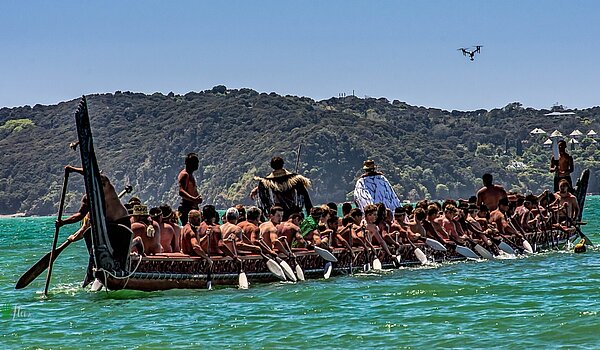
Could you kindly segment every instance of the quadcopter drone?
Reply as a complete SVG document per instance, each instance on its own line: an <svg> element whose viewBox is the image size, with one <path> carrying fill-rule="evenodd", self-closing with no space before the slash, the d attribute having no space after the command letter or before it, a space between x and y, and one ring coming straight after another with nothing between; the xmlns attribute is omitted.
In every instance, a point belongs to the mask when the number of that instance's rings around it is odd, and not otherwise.
<svg viewBox="0 0 600 350"><path fill-rule="evenodd" d="M481 45L476 45L476 46L469 48L461 48L457 49L457 50L462 52L465 57L470 57L470 61L474 61L474 55L480 53L481 46L482 48L483 46Z"/></svg>

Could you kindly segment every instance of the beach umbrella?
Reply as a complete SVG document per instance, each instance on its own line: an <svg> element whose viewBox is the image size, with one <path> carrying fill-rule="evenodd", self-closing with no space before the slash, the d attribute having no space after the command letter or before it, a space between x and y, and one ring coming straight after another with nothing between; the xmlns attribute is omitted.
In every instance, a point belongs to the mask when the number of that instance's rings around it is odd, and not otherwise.
<svg viewBox="0 0 600 350"><path fill-rule="evenodd" d="M583 134L582 132L576 129L577 130L575 130L569 134L571 135L569 136L575 137L582 136Z"/></svg>
<svg viewBox="0 0 600 350"><path fill-rule="evenodd" d="M536 135L545 134L546 132L539 128L534 128L534 129L530 131L531 136L532 135Z"/></svg>
<svg viewBox="0 0 600 350"><path fill-rule="evenodd" d="M544 146L551 147L553 143L551 139L547 139L543 144Z"/></svg>
<svg viewBox="0 0 600 350"><path fill-rule="evenodd" d="M550 138L555 138L562 137L563 135L560 131L556 130L555 130L550 134Z"/></svg>
<svg viewBox="0 0 600 350"><path fill-rule="evenodd" d="M580 142L575 139L576 138L571 138L569 142L569 144L577 144Z"/></svg>
<svg viewBox="0 0 600 350"><path fill-rule="evenodd" d="M593 138L594 136L595 138L597 134L594 130L590 130L587 134L587 136L589 136Z"/></svg>

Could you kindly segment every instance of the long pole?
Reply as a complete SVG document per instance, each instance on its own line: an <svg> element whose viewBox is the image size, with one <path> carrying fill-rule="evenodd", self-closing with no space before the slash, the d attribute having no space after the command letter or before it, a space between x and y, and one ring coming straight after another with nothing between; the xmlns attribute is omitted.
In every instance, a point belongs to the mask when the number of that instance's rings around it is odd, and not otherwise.
<svg viewBox="0 0 600 350"><path fill-rule="evenodd" d="M301 152L302 144L299 144L297 152L297 156L295 169L295 173L298 173L299 169L300 154Z"/></svg>
<svg viewBox="0 0 600 350"><path fill-rule="evenodd" d="M60 227L56 226L55 230L50 258L45 286L43 296L47 296L49 285L50 283L54 259L53 258L55 253ZM69 172L65 171L65 174L63 182L62 190L59 207L58 216L59 221L62 217L65 199L68 182Z"/></svg>

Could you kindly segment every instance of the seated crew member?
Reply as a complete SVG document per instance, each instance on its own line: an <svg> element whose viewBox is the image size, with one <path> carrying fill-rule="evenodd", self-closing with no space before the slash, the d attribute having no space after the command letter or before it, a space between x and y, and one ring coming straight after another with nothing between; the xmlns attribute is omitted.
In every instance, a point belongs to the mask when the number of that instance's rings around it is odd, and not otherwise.
<svg viewBox="0 0 600 350"><path fill-rule="evenodd" d="M366 205L364 210L366 223L365 228L368 233L368 236L375 239L376 242L382 249L384 253L392 257L392 259L396 259L396 255L392 254L388 246L383 237L383 235L380 229L376 223L378 212L378 205L370 204Z"/></svg>
<svg viewBox="0 0 600 350"><path fill-rule="evenodd" d="M349 216L353 219L353 224L351 232L352 234L352 247L362 247L366 255L370 248L372 253L375 256L376 252L372 244L368 240L365 226L363 222L363 215L362 211L358 208L353 208L350 212Z"/></svg>
<svg viewBox="0 0 600 350"><path fill-rule="evenodd" d="M318 207L312 207L310 211L310 215L301 222L300 227L301 232L304 239L308 242L314 243L314 236L319 234L319 223L324 213L322 207L316 206Z"/></svg>
<svg viewBox="0 0 600 350"><path fill-rule="evenodd" d="M200 256L208 261L209 265L213 265L213 260L209 257L207 253L201 246L198 237L201 221L201 213L197 210L191 210L188 214L188 222L184 225L182 229L181 250L182 253L187 254L191 256Z"/></svg>
<svg viewBox="0 0 600 350"><path fill-rule="evenodd" d="M135 237L138 237L142 240L145 254L150 255L160 254L164 251L161 244L160 233L161 233L159 224L151 219L148 212L147 206L143 205L134 205L132 215L132 219L131 228Z"/></svg>
<svg viewBox="0 0 600 350"><path fill-rule="evenodd" d="M515 236L521 236L521 234L514 228L510 225L506 216L508 212L509 208L509 203L508 198L501 198L498 204L498 208L490 213L490 222L495 224L496 228L500 234L504 235Z"/></svg>
<svg viewBox="0 0 600 350"><path fill-rule="evenodd" d="M286 245L281 241L279 239L277 226L281 223L283 216L283 208L276 206L270 209L269 221L262 223L259 227L262 240L268 249L283 253L289 257L293 256L291 251L287 249Z"/></svg>
<svg viewBox="0 0 600 350"><path fill-rule="evenodd" d="M578 218L580 209L578 203L577 199L574 195L569 192L570 187L568 182L565 178L559 181L559 191L554 194L555 200L550 206L558 206L559 210L558 214L559 216L559 223L565 220L569 223L574 222Z"/></svg>
<svg viewBox="0 0 600 350"><path fill-rule="evenodd" d="M391 225L393 221L393 218L391 214L391 210L385 207L383 203L376 204L377 208L377 213L375 223L381 236L385 242L389 247L395 247L397 250L401 245L397 242L396 233L392 234Z"/></svg>
<svg viewBox="0 0 600 350"><path fill-rule="evenodd" d="M262 214L260 208L253 206L246 211L246 220L236 223L243 230L243 234L249 241L245 243L256 245L261 238L260 235L260 228L259 230L260 221L259 220Z"/></svg>
<svg viewBox="0 0 600 350"><path fill-rule="evenodd" d="M182 227L179 224L179 216L177 211L171 211L171 215L167 218L167 220L170 224L175 232L175 236L178 241L179 249L180 247L179 252L181 249L182 231Z"/></svg>
<svg viewBox="0 0 600 350"><path fill-rule="evenodd" d="M157 208L152 208L150 212L152 215L153 211L157 215L152 216L152 219L158 223L160 227L160 239L161 245L163 249L163 253L169 253L178 252L181 250L180 245L180 237L176 234L174 229L171 224L169 219L172 214L171 206L164 204Z"/></svg>
<svg viewBox="0 0 600 350"><path fill-rule="evenodd" d="M455 221L455 217L458 213L458 211L454 205L450 204L445 207L442 219L441 225L443 229L448 235L449 238L460 244L464 244L465 237L459 233L459 230L457 226Z"/></svg>
<svg viewBox="0 0 600 350"><path fill-rule="evenodd" d="M240 261L236 254L224 242L218 221L220 216L213 205L205 205L202 209L202 218L203 220L200 225L198 235L202 249L210 256L218 255L231 257L234 261L239 262Z"/></svg>
<svg viewBox="0 0 600 350"><path fill-rule="evenodd" d="M334 237L332 241L332 247L345 248L350 252L353 259L354 257L354 253L351 247L350 241L352 240L352 228L354 225L354 219L349 215L342 217L342 225L338 227L337 231L334 233Z"/></svg>
<svg viewBox="0 0 600 350"><path fill-rule="evenodd" d="M294 213L289 216L288 221L283 221L277 226L278 232L278 237L285 237L285 238L289 247L308 248L309 244L303 237L301 233L299 225L301 218L301 213Z"/></svg>
<svg viewBox="0 0 600 350"><path fill-rule="evenodd" d="M477 199L476 205L485 204L491 212L497 209L499 200L503 198L507 198L507 194L502 186L493 184L493 175L487 173L482 176L483 184L484 185L477 193L476 199Z"/></svg>
<svg viewBox="0 0 600 350"><path fill-rule="evenodd" d="M236 208L232 207L227 210L225 214L226 222L219 227L221 231L224 243L229 247L231 251L235 252L240 250L244 251L257 252L261 252L261 248L256 245L250 244L244 240L243 233L243 229L237 225L237 221L239 217L239 213Z"/></svg>
<svg viewBox="0 0 600 350"><path fill-rule="evenodd" d="M281 207L284 212L283 216L283 220L287 220L290 214L301 212L304 206L309 213L312 205L307 189L311 186L310 180L304 176L287 171L284 167L284 160L280 157L272 157L270 165L273 170L269 175L263 178L259 177L253 178L258 182L258 186L253 189L250 194L250 198L254 199L258 196L261 204L260 206L264 212L268 211L271 207L276 206Z"/></svg>
<svg viewBox="0 0 600 350"><path fill-rule="evenodd" d="M455 246L455 243L454 243L436 220L440 217L438 205L434 204L429 204L427 211L427 218L421 222L424 228L428 237L437 241L443 244L451 246Z"/></svg>
<svg viewBox="0 0 600 350"><path fill-rule="evenodd" d="M427 214L425 210L421 207L417 207L413 212L413 218L408 224L409 233L410 231L413 235L413 237L417 237L422 239L426 239L427 233L422 223L426 220Z"/></svg>

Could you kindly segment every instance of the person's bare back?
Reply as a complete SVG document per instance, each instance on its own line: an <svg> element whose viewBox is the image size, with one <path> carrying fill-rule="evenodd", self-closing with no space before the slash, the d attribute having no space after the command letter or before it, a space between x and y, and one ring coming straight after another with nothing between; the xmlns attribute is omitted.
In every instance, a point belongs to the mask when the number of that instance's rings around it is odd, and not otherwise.
<svg viewBox="0 0 600 350"><path fill-rule="evenodd" d="M285 237L289 245L291 246L298 233L300 233L300 228L296 225L293 223L289 221L284 221L278 225L278 236L281 237Z"/></svg>
<svg viewBox="0 0 600 350"><path fill-rule="evenodd" d="M223 241L228 241L226 240L235 241L241 241L242 233L243 232L242 228L232 223L226 222L220 226L221 233Z"/></svg>
<svg viewBox="0 0 600 350"><path fill-rule="evenodd" d="M155 221L150 224L142 222L137 221L131 224L131 228L133 232L135 237L141 237L144 246L144 250L145 254L149 255L153 255L158 254L163 252L161 244L160 235L160 229L159 225Z"/></svg>
<svg viewBox="0 0 600 350"><path fill-rule="evenodd" d="M176 239L175 232L171 224L164 222L160 222L160 228L161 236L160 234L161 244L164 253L180 252L179 242Z"/></svg>
<svg viewBox="0 0 600 350"><path fill-rule="evenodd" d="M487 206L490 211L496 210L498 206L498 202L503 198L507 197L507 194L503 187L498 185L492 185L489 187L482 187L477 193L477 204L479 205L483 204Z"/></svg>

